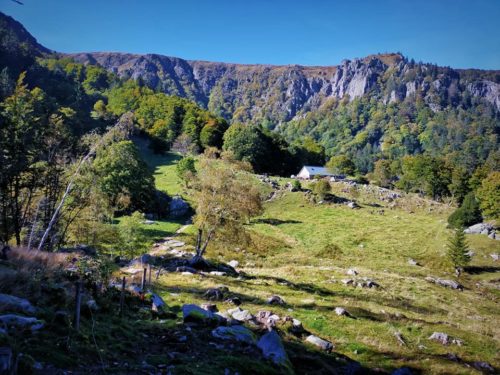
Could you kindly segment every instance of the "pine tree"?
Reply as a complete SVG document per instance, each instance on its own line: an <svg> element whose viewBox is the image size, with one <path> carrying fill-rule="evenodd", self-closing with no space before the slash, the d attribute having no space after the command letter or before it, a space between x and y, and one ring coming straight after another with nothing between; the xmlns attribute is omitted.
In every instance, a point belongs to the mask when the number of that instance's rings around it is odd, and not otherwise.
<svg viewBox="0 0 500 375"><path fill-rule="evenodd" d="M469 251L468 246L463 229L456 229L449 239L447 248L448 252L448 256L455 269L457 277L459 277L464 267L469 263L471 259L468 253Z"/></svg>

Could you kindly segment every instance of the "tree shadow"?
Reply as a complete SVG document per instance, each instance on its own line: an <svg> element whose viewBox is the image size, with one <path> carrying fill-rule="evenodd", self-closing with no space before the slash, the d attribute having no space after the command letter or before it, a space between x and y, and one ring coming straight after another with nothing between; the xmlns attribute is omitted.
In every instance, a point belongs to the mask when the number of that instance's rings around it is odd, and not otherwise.
<svg viewBox="0 0 500 375"><path fill-rule="evenodd" d="M252 224L256 224L258 223L263 224L267 224L275 226L283 224L298 224L302 223L301 221L293 220L284 220L272 218L259 218L261 219L256 219L251 222Z"/></svg>
<svg viewBox="0 0 500 375"><path fill-rule="evenodd" d="M474 274L491 273L500 272L500 267L496 266L466 266L465 268L464 266L464 271L470 274Z"/></svg>

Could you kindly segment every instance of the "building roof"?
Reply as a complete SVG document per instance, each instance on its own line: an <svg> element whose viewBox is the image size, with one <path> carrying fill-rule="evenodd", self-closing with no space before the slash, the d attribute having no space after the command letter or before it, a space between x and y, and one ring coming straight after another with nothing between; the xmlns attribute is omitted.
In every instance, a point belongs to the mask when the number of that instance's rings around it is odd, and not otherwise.
<svg viewBox="0 0 500 375"><path fill-rule="evenodd" d="M335 174L333 173L331 173L328 169L328 168L316 166L304 166L303 169L306 169L309 174L312 175L332 176Z"/></svg>

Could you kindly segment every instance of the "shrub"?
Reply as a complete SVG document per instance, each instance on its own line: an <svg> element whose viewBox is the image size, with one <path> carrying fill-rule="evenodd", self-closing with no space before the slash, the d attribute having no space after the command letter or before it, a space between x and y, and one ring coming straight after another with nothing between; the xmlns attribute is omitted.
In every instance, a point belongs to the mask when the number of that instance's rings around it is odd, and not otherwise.
<svg viewBox="0 0 500 375"><path fill-rule="evenodd" d="M492 172L483 180L477 192L478 197L480 201L480 206L484 215L489 218L496 219L500 218L500 172Z"/></svg>
<svg viewBox="0 0 500 375"><path fill-rule="evenodd" d="M462 205L451 214L448 219L448 223L455 228L461 228L465 227L481 222L482 219L479 204L475 197L474 193L470 193L465 196Z"/></svg>
<svg viewBox="0 0 500 375"><path fill-rule="evenodd" d="M302 186L299 180L293 180L292 183L292 188L298 191L302 190Z"/></svg>
<svg viewBox="0 0 500 375"><path fill-rule="evenodd" d="M321 179L314 183L313 187L312 188L313 193L321 200L325 198L328 193L330 193L331 187L328 181L324 179Z"/></svg>

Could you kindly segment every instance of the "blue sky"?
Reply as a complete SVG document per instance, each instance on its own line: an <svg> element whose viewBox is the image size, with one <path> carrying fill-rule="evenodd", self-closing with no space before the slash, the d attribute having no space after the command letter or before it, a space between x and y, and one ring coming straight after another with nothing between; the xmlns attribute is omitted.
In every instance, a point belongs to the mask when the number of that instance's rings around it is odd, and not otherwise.
<svg viewBox="0 0 500 375"><path fill-rule="evenodd" d="M162 0L21 0L25 5L18 5L10 0L0 0L0 10L21 22L46 47L63 52L100 51L115 51L141 53L157 53L189 59L243 63L322 65L335 65L345 58L361 57L378 52L400 52L415 60L462 68L500 69L500 0L266 0Z"/></svg>

